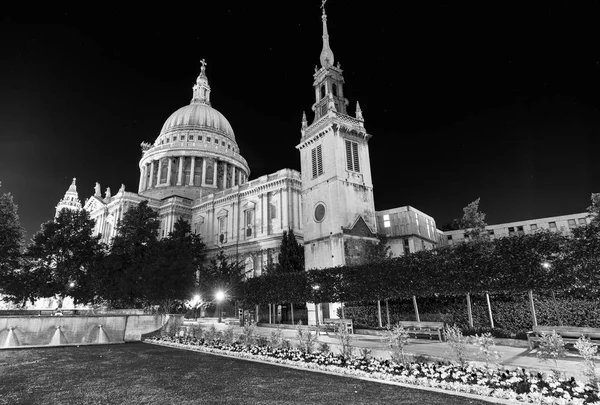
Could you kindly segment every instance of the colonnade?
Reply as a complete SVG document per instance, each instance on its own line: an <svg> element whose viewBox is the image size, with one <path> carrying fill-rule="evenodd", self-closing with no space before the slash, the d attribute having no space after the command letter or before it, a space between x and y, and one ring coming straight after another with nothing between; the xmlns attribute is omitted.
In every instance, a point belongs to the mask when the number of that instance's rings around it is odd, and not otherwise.
<svg viewBox="0 0 600 405"><path fill-rule="evenodd" d="M247 176L245 170L231 163L214 158L199 157L193 156L179 156L175 157L165 157L147 162L141 169L139 188L139 192L153 188L159 187L176 186L211 186L219 189L223 189L242 184L246 182Z"/></svg>

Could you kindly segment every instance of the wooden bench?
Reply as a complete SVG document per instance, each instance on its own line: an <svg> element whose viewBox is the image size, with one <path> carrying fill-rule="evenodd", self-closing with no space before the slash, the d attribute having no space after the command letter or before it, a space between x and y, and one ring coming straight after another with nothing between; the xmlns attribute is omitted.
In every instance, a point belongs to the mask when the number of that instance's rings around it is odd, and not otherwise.
<svg viewBox="0 0 600 405"><path fill-rule="evenodd" d="M333 319L325 318L320 325L323 330L329 331L336 332L340 323L344 324L349 333L353 334L354 332L352 319Z"/></svg>
<svg viewBox="0 0 600 405"><path fill-rule="evenodd" d="M398 323L408 331L409 335L413 335L417 337L421 335L429 336L431 340L433 336L437 336L440 341L443 341L442 331L443 331L445 325L444 322L431 322L405 321L401 321Z"/></svg>
<svg viewBox="0 0 600 405"><path fill-rule="evenodd" d="M574 344L582 336L583 336L591 340L595 345L600 345L600 329L598 328L563 326L534 326L532 331L527 332L529 348L531 351L541 339L542 333L550 334L554 331L561 336L565 344Z"/></svg>

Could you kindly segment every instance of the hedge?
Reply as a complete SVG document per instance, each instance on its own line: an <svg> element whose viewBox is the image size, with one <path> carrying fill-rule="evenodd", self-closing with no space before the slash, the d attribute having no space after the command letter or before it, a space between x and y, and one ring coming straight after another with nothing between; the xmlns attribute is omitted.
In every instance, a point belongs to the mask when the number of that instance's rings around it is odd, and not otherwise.
<svg viewBox="0 0 600 405"><path fill-rule="evenodd" d="M563 325L600 328L600 301L581 298L561 297L556 298L556 306L551 296L535 296L534 300L538 324L551 326L559 324L555 308L557 305ZM504 331L496 333L514 337L524 337L524 333L532 328L532 318L527 295L522 295L513 297L501 296L496 297L492 295L491 300L492 312L496 329ZM456 297L452 298L430 298L418 299L420 321L440 321L449 324L456 324L465 330L469 329L465 297ZM377 306L375 303L353 305L348 303L344 309L346 317L352 319L356 328L378 328ZM412 300L402 300L390 303L389 307L391 324L401 321L416 321ZM489 328L490 324L487 305L484 296L471 296L473 319L475 328ZM385 303L382 302L382 323L385 328L387 322Z"/></svg>

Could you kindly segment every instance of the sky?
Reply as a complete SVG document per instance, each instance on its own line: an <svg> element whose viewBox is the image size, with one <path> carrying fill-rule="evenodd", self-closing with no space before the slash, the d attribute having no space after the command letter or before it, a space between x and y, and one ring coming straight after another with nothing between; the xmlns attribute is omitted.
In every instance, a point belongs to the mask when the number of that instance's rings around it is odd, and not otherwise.
<svg viewBox="0 0 600 405"><path fill-rule="evenodd" d="M600 4L591 1L497 2L475 7L454 2L376 2L329 0L326 5L331 49L344 70L345 92L352 115L359 100L368 133L376 211L410 205L434 217L438 227L462 215L462 208L477 198L489 224L583 212L590 204L591 192L600 192L600 160L597 151L600 144ZM303 110L312 122L314 97L312 82L322 45L321 0L248 2L227 1L135 7L123 5L90 7L6 8L0 16L0 192L11 192L19 208L19 216L30 238L52 215L74 176L82 203L93 194L96 181L116 193L123 182L127 191L138 191L140 142L154 142L165 120L176 110L190 102L201 59L206 58L212 105L231 122L240 150L251 168L250 180L285 168L300 169L298 145Z"/></svg>

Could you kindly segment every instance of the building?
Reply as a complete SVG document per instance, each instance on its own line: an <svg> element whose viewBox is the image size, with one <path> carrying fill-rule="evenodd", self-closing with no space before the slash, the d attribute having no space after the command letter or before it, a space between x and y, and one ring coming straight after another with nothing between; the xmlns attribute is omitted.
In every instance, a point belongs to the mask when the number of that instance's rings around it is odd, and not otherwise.
<svg viewBox="0 0 600 405"><path fill-rule="evenodd" d="M398 256L426 249L431 249L443 242L443 233L436 226L434 218L410 206L405 206L392 209L376 212L377 222L377 228L380 233L387 236L389 245L393 256Z"/></svg>
<svg viewBox="0 0 600 405"><path fill-rule="evenodd" d="M206 71L206 62L202 59L199 76L192 88L192 98L189 104L172 113L166 120L153 143L141 142L141 157L138 164L140 175L137 191L127 191L123 184L114 196L109 187L102 193L101 186L96 182L95 194L86 199L83 206L96 222L95 233L102 235L102 241L108 244L115 235L118 222L129 208L145 201L160 214L160 237L168 236L179 217L189 222L194 232L201 235L210 257L222 251L244 263L247 277L260 275L270 259L277 260L273 252L279 248L283 232L292 230L305 248L305 266L308 270L360 263L366 244L378 242L377 232L387 234L392 253L396 256L455 242L464 237L464 231L441 232L432 217L410 206L376 212L368 143L372 136L365 128L365 119L357 101L352 115L348 108L350 103L344 96L345 79L338 61L337 65L329 41L326 12L323 6L321 65L313 74L314 115L310 124L305 113L302 120L298 148L301 164L300 172L288 168L251 180L251 170L237 144L234 130L225 116L210 104L211 89ZM533 226L566 229L582 223L583 214L487 227L498 237L506 234L531 231ZM337 303L325 303L320 305L308 304L309 321L312 325L322 318L336 317ZM56 209L81 209L74 181Z"/></svg>
<svg viewBox="0 0 600 405"><path fill-rule="evenodd" d="M569 235L572 229L580 226L584 226L589 223L589 212L580 213L520 221L486 226L486 229L490 235L491 239L495 239L508 236L528 234L533 233L541 229L547 229L553 231L560 232L565 235ZM465 240L465 230L454 230L443 232L441 243L445 245L451 245Z"/></svg>

